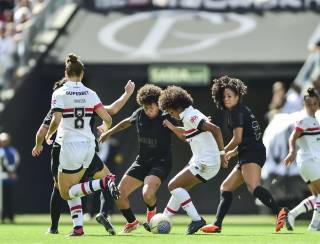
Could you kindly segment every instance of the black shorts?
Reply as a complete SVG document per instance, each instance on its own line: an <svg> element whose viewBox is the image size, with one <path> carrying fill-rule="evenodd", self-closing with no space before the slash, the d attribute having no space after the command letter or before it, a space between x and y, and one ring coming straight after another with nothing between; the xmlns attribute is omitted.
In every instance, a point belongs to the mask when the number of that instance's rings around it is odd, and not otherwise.
<svg viewBox="0 0 320 244"><path fill-rule="evenodd" d="M128 175L139 180L144 181L144 180L147 176L152 175L156 176L160 178L162 183L169 175L171 170L172 164L170 159L157 157L146 160L142 160L139 155L130 167L126 172L125 175Z"/></svg>
<svg viewBox="0 0 320 244"><path fill-rule="evenodd" d="M266 150L264 147L261 147L257 148L250 148L241 150L238 154L238 162L236 167L240 170L242 165L248 163L255 163L259 165L262 168L265 163L266 159Z"/></svg>
<svg viewBox="0 0 320 244"><path fill-rule="evenodd" d="M90 163L89 167L85 172L81 180L82 181L88 180L91 177L97 172L101 171L103 169L104 165L104 164L97 154L98 153L95 153L91 163ZM51 155L51 170L53 178L57 181L58 170L59 162L59 158L61 146L59 144L55 143L54 143L52 148Z"/></svg>

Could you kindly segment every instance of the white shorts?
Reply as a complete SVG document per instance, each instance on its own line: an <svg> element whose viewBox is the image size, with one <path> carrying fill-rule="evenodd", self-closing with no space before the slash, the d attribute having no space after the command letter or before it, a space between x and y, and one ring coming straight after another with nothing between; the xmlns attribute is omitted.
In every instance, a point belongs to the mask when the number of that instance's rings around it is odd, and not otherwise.
<svg viewBox="0 0 320 244"><path fill-rule="evenodd" d="M206 161L199 158L197 158L193 156L190 160L188 165L187 167L193 175L200 179L201 181L205 182L211 179L212 178L219 172L221 163L220 162L220 157L216 158L215 160L216 160L212 165L204 164L204 162L208 163L206 159ZM211 159L209 160L214 160L214 159L215 158Z"/></svg>
<svg viewBox="0 0 320 244"><path fill-rule="evenodd" d="M320 179L320 160L310 159L308 160L304 160L300 162L298 160L297 164L299 168L300 174L303 179L306 183L312 182L317 180Z"/></svg>
<svg viewBox="0 0 320 244"><path fill-rule="evenodd" d="M80 171L80 170L84 168L88 168L92 160L95 153L95 146L94 142L71 142L67 143L62 143L59 158L59 169L60 173L61 171L65 173L76 173Z"/></svg>

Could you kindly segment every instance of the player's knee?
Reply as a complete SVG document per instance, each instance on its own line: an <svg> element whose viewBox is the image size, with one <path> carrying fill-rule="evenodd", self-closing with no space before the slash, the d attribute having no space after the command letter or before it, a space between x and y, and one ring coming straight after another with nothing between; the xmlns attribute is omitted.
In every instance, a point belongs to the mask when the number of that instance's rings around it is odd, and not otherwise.
<svg viewBox="0 0 320 244"><path fill-rule="evenodd" d="M154 192L149 190L150 191L143 192L143 198L146 204L147 203L154 202L155 197L155 193Z"/></svg>
<svg viewBox="0 0 320 244"><path fill-rule="evenodd" d="M220 192L229 191L231 191L232 190L230 186L231 185L226 184L228 183L223 182L220 186Z"/></svg>
<svg viewBox="0 0 320 244"><path fill-rule="evenodd" d="M62 192L60 191L61 198L67 201L67 200L71 200L70 199L68 192Z"/></svg>
<svg viewBox="0 0 320 244"><path fill-rule="evenodd" d="M174 181L170 181L168 184L168 188L169 192L170 192L175 189L177 188L175 182Z"/></svg>

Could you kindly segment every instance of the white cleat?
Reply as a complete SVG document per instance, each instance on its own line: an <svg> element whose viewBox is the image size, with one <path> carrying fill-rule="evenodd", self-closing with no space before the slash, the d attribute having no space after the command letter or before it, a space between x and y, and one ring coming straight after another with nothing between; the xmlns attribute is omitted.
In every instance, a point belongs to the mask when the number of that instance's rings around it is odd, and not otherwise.
<svg viewBox="0 0 320 244"><path fill-rule="evenodd" d="M292 231L294 230L295 219L291 213L289 212L285 219L286 223L286 226L287 230Z"/></svg>

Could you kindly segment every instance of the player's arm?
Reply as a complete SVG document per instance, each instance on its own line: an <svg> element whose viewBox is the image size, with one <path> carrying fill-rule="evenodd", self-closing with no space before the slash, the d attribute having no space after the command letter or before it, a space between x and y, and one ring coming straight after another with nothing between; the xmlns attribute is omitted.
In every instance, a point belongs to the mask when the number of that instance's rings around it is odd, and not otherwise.
<svg viewBox="0 0 320 244"><path fill-rule="evenodd" d="M223 167L227 168L228 164L227 160L225 158L224 142L223 140L222 133L220 127L208 121L202 120L204 121L200 124L199 129L203 131L206 131L211 132L216 141L220 152L221 162Z"/></svg>
<svg viewBox="0 0 320 244"><path fill-rule="evenodd" d="M33 149L32 150L32 156L35 157L40 155L43 149L43 143L46 135L48 131L49 126L45 124L42 124L39 128L36 134L35 141L35 145Z"/></svg>
<svg viewBox="0 0 320 244"><path fill-rule="evenodd" d="M225 150L226 152L231 151L237 148L240 143L242 142L243 134L243 129L242 127L238 127L233 130L233 136L232 138L225 148Z"/></svg>
<svg viewBox="0 0 320 244"><path fill-rule="evenodd" d="M284 160L285 165L288 166L293 163L296 157L296 141L300 136L302 132L303 131L299 130L296 128L291 134L289 138L289 150L288 154Z"/></svg>
<svg viewBox="0 0 320 244"><path fill-rule="evenodd" d="M110 115L112 116L118 113L127 102L130 97L133 93L135 88L135 83L130 80L129 80L126 85L124 89L125 89L125 92L115 101L110 105L105 106L105 108Z"/></svg>
<svg viewBox="0 0 320 244"><path fill-rule="evenodd" d="M101 134L100 139L99 137L99 142L102 143L112 136L113 135L117 133L130 127L131 127L132 123L130 120L130 117L128 117L120 122L116 125L107 131Z"/></svg>
<svg viewBox="0 0 320 244"><path fill-rule="evenodd" d="M182 127L178 127L174 125L167 119L166 118L163 122L163 125L171 130L180 140L185 141L186 141L186 138L184 133L184 129Z"/></svg>
<svg viewBox="0 0 320 244"><path fill-rule="evenodd" d="M58 127L62 119L62 112L59 111L55 111L53 114L53 116L47 133L45 137L46 140L49 145L52 143L51 137L52 137L57 130Z"/></svg>
<svg viewBox="0 0 320 244"><path fill-rule="evenodd" d="M95 109L95 111L101 119L102 119L106 130L110 128L112 123L112 119L108 112L107 111L103 106L99 106L99 107Z"/></svg>

